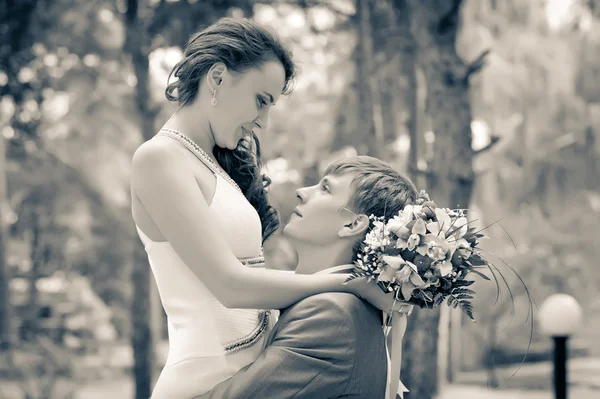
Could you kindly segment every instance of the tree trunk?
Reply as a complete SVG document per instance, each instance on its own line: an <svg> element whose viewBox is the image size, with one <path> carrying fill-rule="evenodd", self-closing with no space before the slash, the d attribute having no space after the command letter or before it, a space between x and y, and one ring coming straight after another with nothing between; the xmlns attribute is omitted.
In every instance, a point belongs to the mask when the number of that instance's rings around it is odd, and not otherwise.
<svg viewBox="0 0 600 399"><path fill-rule="evenodd" d="M5 146L4 138L0 135L0 352L7 351L11 348L11 338L12 332L10 320L11 320L9 286L10 288L8 268L6 262L6 230L4 222L4 210L1 205L6 204L6 169Z"/></svg>
<svg viewBox="0 0 600 399"><path fill-rule="evenodd" d="M28 31L37 5L38 0L21 0L17 1L0 0L0 44L0 70L8 76L8 84L0 86L0 97L9 96L15 101L18 109L29 87L20 83L17 77L21 66L26 64L33 57L30 50L31 38ZM10 350L12 333L10 316L9 275L6 262L6 237L7 231L3 221L3 213L4 209L0 207L0 351ZM0 172L0 204L5 204L7 196L6 181L6 142L1 137L0 154L1 159Z"/></svg>
<svg viewBox="0 0 600 399"><path fill-rule="evenodd" d="M398 43L400 44L399 73L398 79L401 81L402 106L407 114L407 118L404 122L405 128L409 135L411 144L409 156L409 164L418 167L418 150L417 109L417 88L416 63L417 53L413 36L410 31L410 15L406 0L395 0L396 6L396 11L395 15L399 38Z"/></svg>
<svg viewBox="0 0 600 399"><path fill-rule="evenodd" d="M455 208L467 208L470 200L474 177L472 166L473 151L471 147L471 114L467 68L457 55L455 46L457 31L459 27L459 13L462 0L408 0L411 18L411 30L418 48L418 63L425 76L427 84L426 112L432 118L432 129L435 134L433 149L434 155L426 172L428 190L433 200L440 206ZM431 399L437 394L438 377L437 366L439 323L440 310L420 309L412 315L406 342L406 351L403 378L411 391L410 398Z"/></svg>
<svg viewBox="0 0 600 399"><path fill-rule="evenodd" d="M142 246L137 243L134 246L133 260L132 281L134 288L131 306L132 328L132 346L134 358L134 367L133 372L135 384L135 399L147 399L150 397L153 383L153 374L155 358L154 353L154 339L151 326L150 279L151 278L146 254Z"/></svg>
<svg viewBox="0 0 600 399"><path fill-rule="evenodd" d="M388 24L391 28L387 38L388 44L388 52L394 55L392 62L391 80L389 85L392 90L391 95L395 120L396 132L395 137L406 133L410 139L409 159L408 160L409 170L416 168L418 163L418 140L417 117L417 88L416 61L417 53L414 39L410 30L410 15L406 0L391 0L391 10L388 14Z"/></svg>
<svg viewBox="0 0 600 399"><path fill-rule="evenodd" d="M154 339L151 326L151 275L146 254L141 243L137 242L134 246L132 280L134 288L131 306L132 324L132 344L134 360L135 399L148 399L151 394L155 358L154 353ZM149 20L145 14L149 6L142 0L128 0L125 21L127 29L126 50L131 57L132 65L137 81L135 92L135 99L140 119L142 124L141 129L144 141L150 139L154 134L154 125L155 113L151 108L149 90L149 55L151 42L146 24Z"/></svg>
<svg viewBox="0 0 600 399"><path fill-rule="evenodd" d="M406 0L384 0L374 4L371 10L371 26L373 41L375 74L377 78L379 97L381 105L381 118L383 122L383 140L385 144L393 142L402 136L409 137L416 133L416 108L417 104L416 93L416 53L414 43L410 29L410 22L407 11ZM402 170L406 168L407 157L398 158L392 148L386 149L378 154L386 160L398 159L401 163L393 162L395 166ZM411 145L411 154L413 149Z"/></svg>
<svg viewBox="0 0 600 399"><path fill-rule="evenodd" d="M37 288L37 282L39 279L42 266L42 246L41 239L42 231L40 223L40 217L35 209L32 214L31 225L31 244L30 255L31 267L28 276L28 298L27 311L25 317L27 324L27 339L33 339L37 333L38 325L39 301L39 292ZM35 196L31 206L35 207L39 206L36 202L37 197Z"/></svg>
<svg viewBox="0 0 600 399"><path fill-rule="evenodd" d="M408 0L411 6L412 28L419 50L419 64L423 71L427 82L427 99L426 106L428 115L432 118L432 129L435 134L434 155L427 173L429 191L438 205L456 208L467 208L471 197L474 175L472 166L473 152L471 145L472 137L470 125L472 120L469 98L469 85L466 66L457 55L455 47L459 11L462 0L454 0L450 3L446 0Z"/></svg>
<svg viewBox="0 0 600 399"><path fill-rule="evenodd" d="M369 0L356 0L356 6L358 22L357 71L357 86L359 99L360 125L360 131L367 140L368 155L378 157L383 150L384 140L383 123L381 101L381 94L379 87L378 79L375 68L373 45L373 40L369 9L371 5Z"/></svg>

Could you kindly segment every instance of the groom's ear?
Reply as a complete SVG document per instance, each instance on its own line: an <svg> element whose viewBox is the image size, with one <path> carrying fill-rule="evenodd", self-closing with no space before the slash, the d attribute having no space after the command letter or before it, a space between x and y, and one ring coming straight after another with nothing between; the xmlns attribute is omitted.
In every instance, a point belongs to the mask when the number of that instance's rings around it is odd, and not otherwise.
<svg viewBox="0 0 600 399"><path fill-rule="evenodd" d="M341 238L353 237L364 233L368 228L370 224L369 216L362 214L355 217L354 221L341 227L338 232L338 236Z"/></svg>

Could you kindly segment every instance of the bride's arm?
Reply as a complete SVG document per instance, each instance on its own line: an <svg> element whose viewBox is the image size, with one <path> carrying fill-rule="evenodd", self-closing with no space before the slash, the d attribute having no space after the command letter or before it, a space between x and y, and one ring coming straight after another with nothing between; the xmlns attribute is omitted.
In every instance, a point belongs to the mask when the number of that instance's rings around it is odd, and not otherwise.
<svg viewBox="0 0 600 399"><path fill-rule="evenodd" d="M181 153L176 149L158 141L153 140L142 145L133 156L131 182L133 191L163 235L184 262L222 304L229 308L244 308L275 309L284 308L306 297L323 292L350 292L350 285L343 285L345 275L298 275L284 271L250 268L243 266L233 254L227 242L216 227L216 222L209 212L209 208L193 174L181 160Z"/></svg>

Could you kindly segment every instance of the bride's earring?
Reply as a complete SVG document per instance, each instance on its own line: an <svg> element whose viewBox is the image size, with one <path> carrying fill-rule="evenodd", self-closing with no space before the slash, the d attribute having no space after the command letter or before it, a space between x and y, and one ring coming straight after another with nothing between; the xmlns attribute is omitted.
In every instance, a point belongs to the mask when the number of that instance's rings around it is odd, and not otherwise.
<svg viewBox="0 0 600 399"><path fill-rule="evenodd" d="M210 105L214 107L216 106L218 102L217 103L216 95L217 91L215 90L214 89L213 94L210 104L212 104Z"/></svg>

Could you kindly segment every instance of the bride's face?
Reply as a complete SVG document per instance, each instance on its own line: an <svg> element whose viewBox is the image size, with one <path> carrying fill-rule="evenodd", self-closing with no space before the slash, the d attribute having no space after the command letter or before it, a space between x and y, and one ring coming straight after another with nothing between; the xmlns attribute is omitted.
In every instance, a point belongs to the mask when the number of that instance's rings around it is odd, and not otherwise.
<svg viewBox="0 0 600 399"><path fill-rule="evenodd" d="M281 63L276 61L267 61L259 67L249 69L241 73L235 73L225 68L220 76L221 80L215 79L220 84L215 86L217 91L215 98L218 102L211 109L210 123L216 145L223 148L235 149L239 141L246 136L254 129L263 129L267 127L269 111L282 93L285 83L285 72Z"/></svg>
<svg viewBox="0 0 600 399"><path fill-rule="evenodd" d="M298 189L296 193L299 203L283 231L288 238L307 244L322 246L327 245L339 240L339 232L345 226L353 222L355 214L344 210L353 191L352 184L353 174L345 174L341 175L327 175L317 185Z"/></svg>

